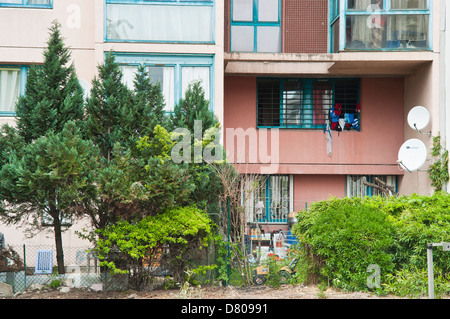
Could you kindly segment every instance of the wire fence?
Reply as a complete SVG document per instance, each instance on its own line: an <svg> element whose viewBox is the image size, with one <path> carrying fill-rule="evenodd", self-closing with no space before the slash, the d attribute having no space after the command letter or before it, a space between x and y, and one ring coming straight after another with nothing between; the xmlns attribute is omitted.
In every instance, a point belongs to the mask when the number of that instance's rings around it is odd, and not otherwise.
<svg viewBox="0 0 450 319"><path fill-rule="evenodd" d="M102 272L98 260L91 251L91 247L64 247L64 263L65 274L58 274L56 256L56 248L51 246L21 245L23 246L9 246L0 250L0 281L12 286L14 293L18 292L22 292L34 284L47 285L51 285L55 281L59 281L70 287L80 288L83 287L100 287L103 289L111 278L107 273Z"/></svg>
<svg viewBox="0 0 450 319"><path fill-rule="evenodd" d="M71 288L90 288L97 291L123 291L135 287L133 280L133 273L112 275L108 269L100 266L100 262L93 252L92 247L64 247L64 275L58 272L55 246L33 245L21 245L0 247L0 281L13 287L13 294L35 288L36 284L52 287L54 282L58 286L67 286ZM167 285L173 285L173 276L161 267L151 272L150 279L141 288L150 290ZM216 262L215 249L213 244L207 251L203 250L199 256L194 257L193 262L197 265L211 265ZM205 282L215 282L217 275L215 271L208 271L199 280Z"/></svg>

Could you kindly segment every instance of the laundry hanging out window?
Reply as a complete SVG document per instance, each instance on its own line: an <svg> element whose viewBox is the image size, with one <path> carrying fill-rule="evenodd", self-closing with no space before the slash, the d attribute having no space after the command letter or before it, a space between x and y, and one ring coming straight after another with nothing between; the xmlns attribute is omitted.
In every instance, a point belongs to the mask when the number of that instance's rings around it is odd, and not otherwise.
<svg viewBox="0 0 450 319"><path fill-rule="evenodd" d="M327 124L337 129L334 123L338 123L342 130L359 130L359 116L360 106L359 101L360 79L289 79L261 78L257 81L257 127L299 128L304 129L325 129Z"/></svg>

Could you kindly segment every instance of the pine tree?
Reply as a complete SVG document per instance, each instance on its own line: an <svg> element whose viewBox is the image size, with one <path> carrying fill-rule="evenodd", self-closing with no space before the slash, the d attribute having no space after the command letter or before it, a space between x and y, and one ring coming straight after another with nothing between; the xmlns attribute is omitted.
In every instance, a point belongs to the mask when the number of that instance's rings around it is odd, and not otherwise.
<svg viewBox="0 0 450 319"><path fill-rule="evenodd" d="M136 148L136 143L140 137L149 136L150 138L153 134L154 128L158 125L165 127L167 126L167 118L165 114L164 107L165 106L164 97L159 83L152 84L150 79L149 74L146 70L144 65L140 65L134 79L134 89L132 93L132 102L127 106L123 112L124 126L126 129L126 138L129 140L128 145L133 153Z"/></svg>
<svg viewBox="0 0 450 319"><path fill-rule="evenodd" d="M188 128L193 136L194 130L194 121L198 120L202 120L202 137L206 130L215 126L218 122L218 121L214 114L210 109L210 103L205 97L205 92L201 85L201 82L195 82L189 85L185 95L175 107L174 112L171 117L171 129L182 128Z"/></svg>
<svg viewBox="0 0 450 319"><path fill-rule="evenodd" d="M16 224L22 220L28 220L30 216L39 222L44 212L48 214L51 218L54 232L57 257L58 271L61 275L65 273L62 241L62 226L61 221L64 216L76 217L76 212L72 209L85 198L95 194L94 173L98 164L98 150L91 142L82 139L80 131L75 122L68 122L60 133L50 132L25 146L21 157L14 153L9 157L9 161L0 170L0 206L2 206L2 199L9 203L0 208L4 221Z"/></svg>
<svg viewBox="0 0 450 319"><path fill-rule="evenodd" d="M195 155L199 149L202 153L207 139L205 132L213 128L214 135L219 133L219 123L215 115L210 109L210 104L206 97L200 82L195 82L189 85L184 98L175 106L173 115L171 117L171 129L182 128L186 128L191 132L192 157L192 161L189 167L189 174L194 177L195 187L195 191L191 193L191 198L195 203L200 204L211 205L217 202L220 186L215 171L204 161L199 162ZM197 136L200 132L196 132L195 121L201 121L201 132L201 136ZM215 143L219 137L215 136ZM195 139L200 137L201 141Z"/></svg>
<svg viewBox="0 0 450 319"><path fill-rule="evenodd" d="M98 67L99 76L94 79L90 97L88 99L86 107L86 119L85 123L87 136L93 140L99 147L103 156L110 161L115 143L124 143L125 139L126 126L124 126L124 120L123 116L127 113L126 109L131 103L131 93L122 80L122 74L119 65L110 51L106 56L104 64Z"/></svg>
<svg viewBox="0 0 450 319"><path fill-rule="evenodd" d="M64 273L64 266L60 218L63 213L72 203L69 199L79 195L86 182L86 173L81 175L79 169L88 167L83 161L80 141L75 123L83 118L84 109L83 90L78 81L73 64L69 64L71 54L69 48L65 47L60 31L60 24L55 20L49 29L50 33L47 47L44 51L44 61L42 65L29 67L25 95L19 98L16 106L17 128L4 126L0 135L0 146L5 147L1 152L0 183L0 211L2 219L10 223L18 223L30 216L39 221L42 211L47 211L54 220L54 231L59 273ZM71 144L68 129L69 125L76 134L71 137L75 144ZM94 158L91 153L87 158Z"/></svg>
<svg viewBox="0 0 450 319"><path fill-rule="evenodd" d="M73 64L69 65L71 54L69 48L65 47L60 31L60 24L54 20L50 29L50 35L44 55L44 61L42 65L29 67L25 96L20 97L16 105L17 123L17 127L26 142L30 142L45 134L50 131L60 132L64 126L69 121L82 119L83 113L83 90L78 81Z"/></svg>

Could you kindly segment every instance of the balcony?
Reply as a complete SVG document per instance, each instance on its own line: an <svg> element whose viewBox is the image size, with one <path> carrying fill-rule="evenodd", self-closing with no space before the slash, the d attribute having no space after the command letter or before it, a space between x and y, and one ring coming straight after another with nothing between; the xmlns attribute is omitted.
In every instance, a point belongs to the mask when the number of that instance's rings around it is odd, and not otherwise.
<svg viewBox="0 0 450 319"><path fill-rule="evenodd" d="M369 0L348 0L344 1L330 0L330 52L353 51L424 51L432 49L430 13L431 0L408 0L404 1L394 0L373 1Z"/></svg>

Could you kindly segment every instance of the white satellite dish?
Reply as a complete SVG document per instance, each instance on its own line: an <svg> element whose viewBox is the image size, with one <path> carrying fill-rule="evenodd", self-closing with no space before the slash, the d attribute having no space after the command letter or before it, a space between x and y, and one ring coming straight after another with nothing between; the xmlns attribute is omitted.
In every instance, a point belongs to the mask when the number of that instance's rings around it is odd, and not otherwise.
<svg viewBox="0 0 450 319"><path fill-rule="evenodd" d="M425 144L421 141L417 139L410 139L403 144L400 149L398 155L398 163L405 169L410 172L416 171L425 164L427 157L427 150Z"/></svg>
<svg viewBox="0 0 450 319"><path fill-rule="evenodd" d="M417 106L410 110L410 111L407 118L409 126L413 129L419 131L423 129L428 125L430 120L430 116L429 112L425 107L421 106Z"/></svg>

